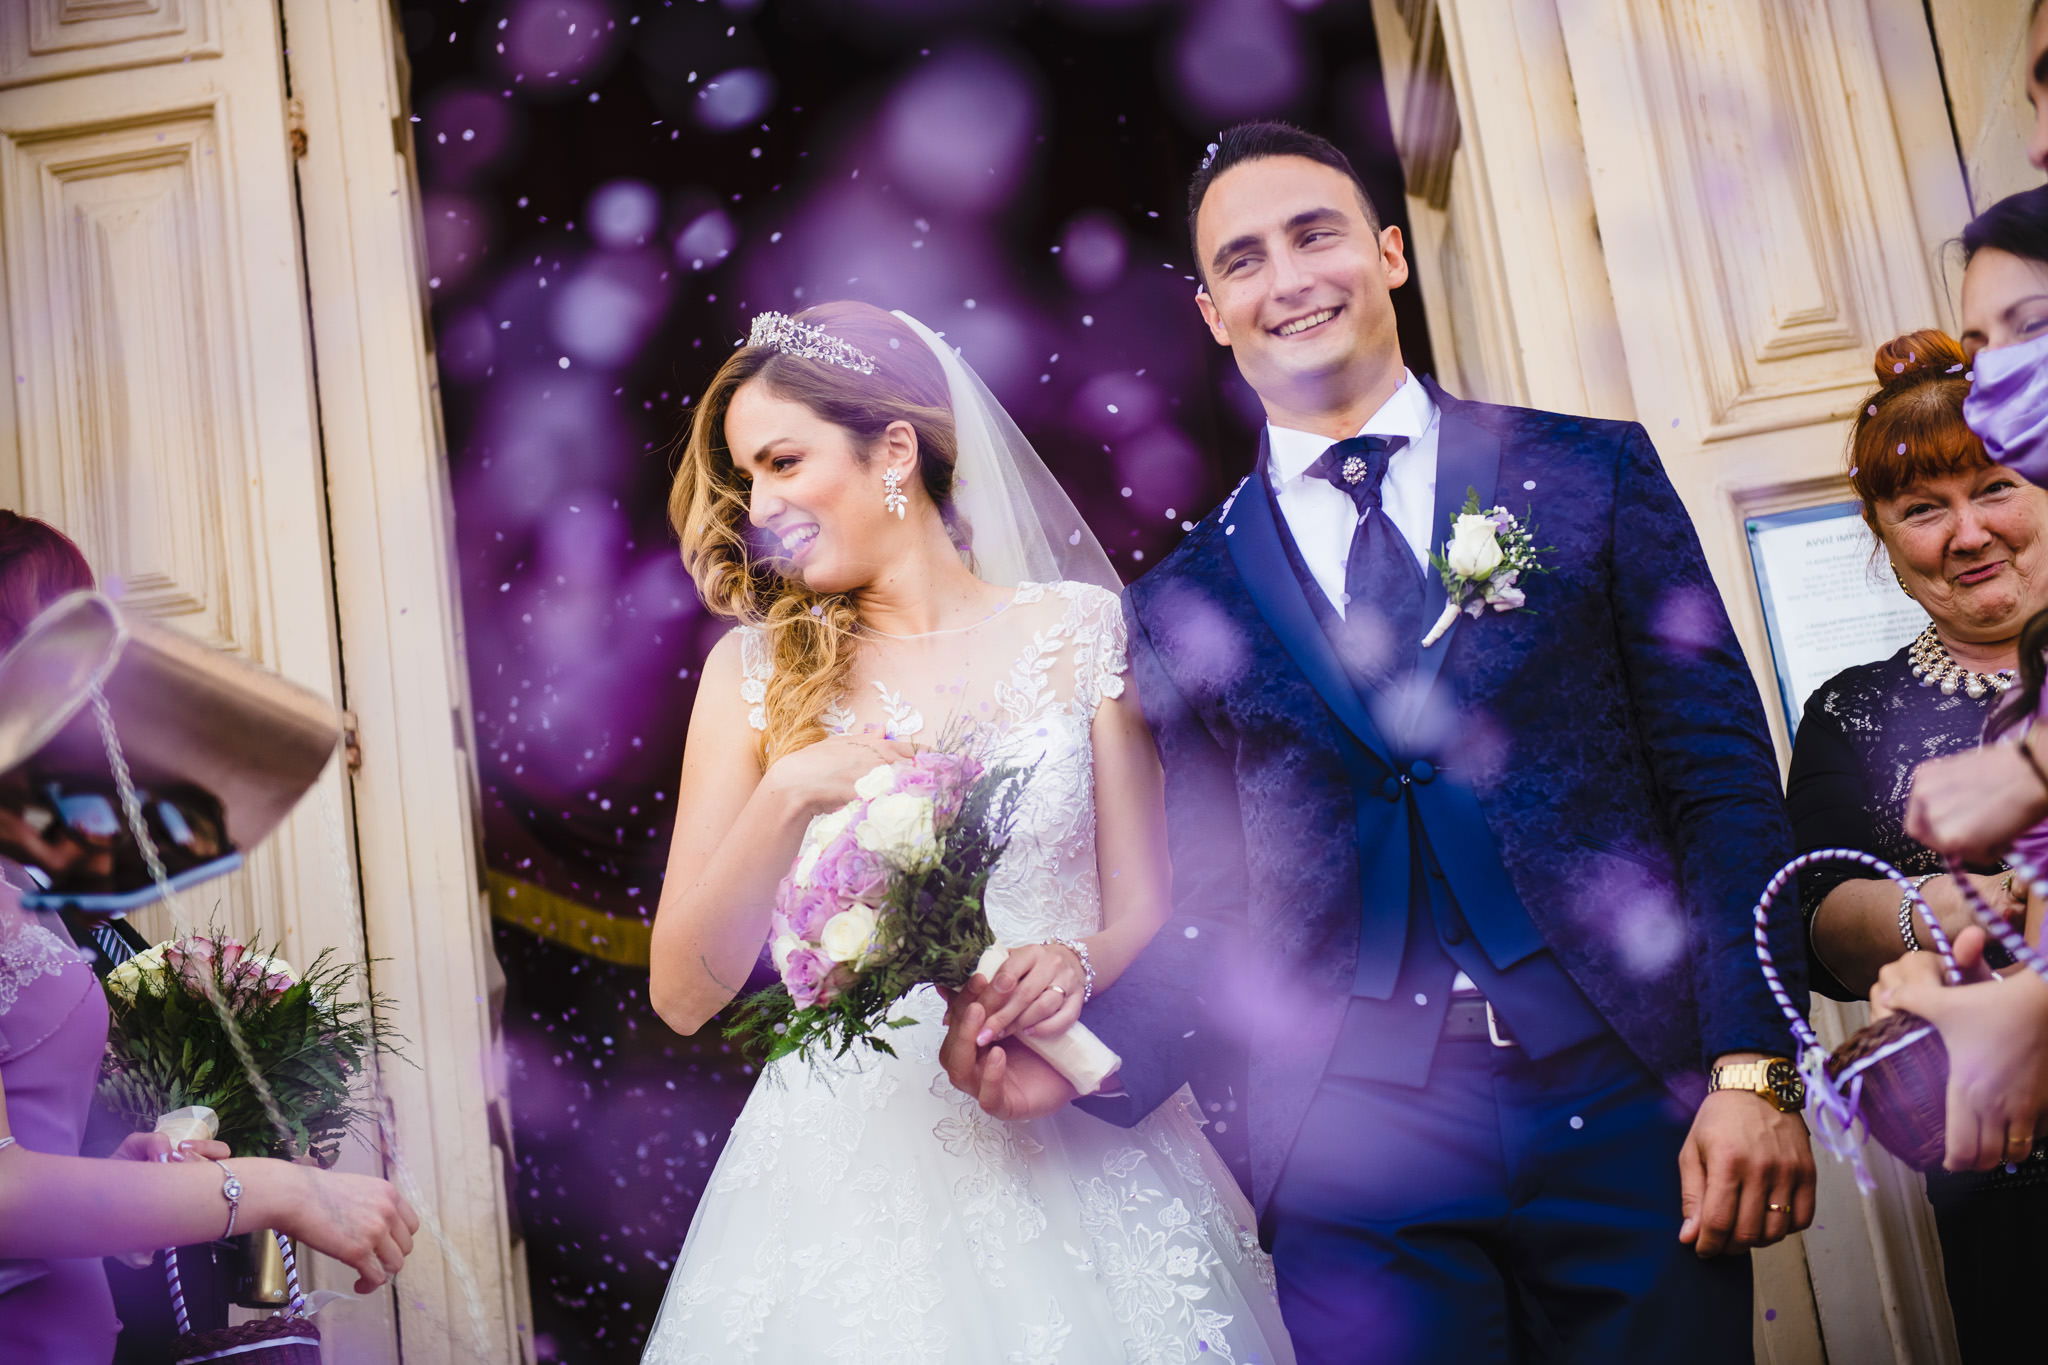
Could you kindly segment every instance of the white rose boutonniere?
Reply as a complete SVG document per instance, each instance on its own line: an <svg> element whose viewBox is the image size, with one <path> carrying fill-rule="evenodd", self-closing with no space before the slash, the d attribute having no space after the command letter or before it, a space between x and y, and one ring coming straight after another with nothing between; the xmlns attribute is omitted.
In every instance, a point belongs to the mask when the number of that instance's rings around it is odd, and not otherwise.
<svg viewBox="0 0 2048 1365"><path fill-rule="evenodd" d="M1477 619L1489 607L1498 612L1523 608L1527 602L1525 583L1529 575L1548 571L1537 559L1546 549L1535 546L1533 521L1525 515L1519 519L1502 506L1481 510L1476 489L1469 489L1464 508L1454 520L1441 554L1431 556L1446 588L1447 600L1444 610L1421 643L1426 648L1435 643L1451 625L1460 609Z"/></svg>
<svg viewBox="0 0 2048 1365"><path fill-rule="evenodd" d="M1498 530L1491 516L1478 513L1464 513L1454 520L1451 540L1446 544L1444 558L1450 569L1459 576L1477 583L1486 580L1502 562L1504 556L1499 541Z"/></svg>

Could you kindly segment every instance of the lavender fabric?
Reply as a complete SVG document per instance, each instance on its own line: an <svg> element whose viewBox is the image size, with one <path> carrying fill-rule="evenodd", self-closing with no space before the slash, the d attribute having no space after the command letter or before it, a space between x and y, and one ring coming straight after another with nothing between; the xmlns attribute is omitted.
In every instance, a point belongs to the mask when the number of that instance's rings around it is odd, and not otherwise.
<svg viewBox="0 0 2048 1365"><path fill-rule="evenodd" d="M1980 351L1972 362L1972 384L1964 404L1964 420L1983 441L1990 457L2036 484L2048 486L2048 335L2024 342Z"/></svg>
<svg viewBox="0 0 2048 1365"><path fill-rule="evenodd" d="M50 1154L78 1156L108 1031L108 1011L102 988L56 921L39 919L18 908L12 891L0 885L0 1076L10 1131L24 1149ZM92 1260L0 1260L0 1356L44 1365L104 1365L112 1359L118 1325L102 1261Z"/></svg>

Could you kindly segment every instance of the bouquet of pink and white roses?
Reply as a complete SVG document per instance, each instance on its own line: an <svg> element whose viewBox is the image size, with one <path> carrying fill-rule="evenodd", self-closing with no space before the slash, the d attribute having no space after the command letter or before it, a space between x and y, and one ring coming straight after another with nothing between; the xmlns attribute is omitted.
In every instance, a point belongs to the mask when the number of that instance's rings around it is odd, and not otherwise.
<svg viewBox="0 0 2048 1365"><path fill-rule="evenodd" d="M215 930L158 944L121 964L105 980L111 1026L99 1093L107 1107L138 1128L170 1132L159 1117L205 1110L214 1118L217 1131L175 1132L178 1136L216 1136L239 1154L308 1158L328 1167L338 1158L341 1139L374 1118L358 1093L358 1080L377 1052L392 1053L395 1036L383 1024L384 998L352 990L359 968L323 951L304 972ZM252 1064L268 1091L267 1100L250 1081Z"/></svg>
<svg viewBox="0 0 2048 1365"><path fill-rule="evenodd" d="M940 748L873 769L856 783L855 799L811 822L791 870L778 886L768 949L782 983L744 999L726 1032L771 1060L825 1049L844 1056L857 1042L895 1056L881 1032L913 1021L888 1016L904 995L922 983L957 990L978 972L992 977L1007 953L989 927L984 904L985 891L1010 834L1027 772L1016 767L990 767L963 753ZM1019 1038L1053 1064L1086 1095L1116 1068L1118 1058L1079 1024L1052 1038Z"/></svg>

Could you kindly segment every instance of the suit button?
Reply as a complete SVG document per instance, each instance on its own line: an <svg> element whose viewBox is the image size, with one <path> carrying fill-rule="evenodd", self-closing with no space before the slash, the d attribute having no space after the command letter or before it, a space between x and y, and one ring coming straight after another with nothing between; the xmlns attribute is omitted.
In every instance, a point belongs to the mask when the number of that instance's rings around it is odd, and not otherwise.
<svg viewBox="0 0 2048 1365"><path fill-rule="evenodd" d="M1427 783L1434 777L1436 770L1433 765L1426 760L1417 759L1410 767L1409 772L1416 782Z"/></svg>
<svg viewBox="0 0 2048 1365"><path fill-rule="evenodd" d="M1390 775L1384 780L1381 788L1383 797L1390 802L1396 802L1400 800L1403 783L1407 780L1405 775L1398 776Z"/></svg>

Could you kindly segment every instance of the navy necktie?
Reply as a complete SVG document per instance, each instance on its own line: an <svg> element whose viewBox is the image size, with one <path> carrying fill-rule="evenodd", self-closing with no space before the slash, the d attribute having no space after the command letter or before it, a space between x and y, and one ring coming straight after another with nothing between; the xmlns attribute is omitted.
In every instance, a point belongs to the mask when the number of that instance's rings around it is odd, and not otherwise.
<svg viewBox="0 0 2048 1365"><path fill-rule="evenodd" d="M1347 663L1360 675L1378 686L1405 674L1427 629L1426 581L1406 539L1382 508L1383 483L1393 454L1408 443L1405 436L1358 436L1334 443L1305 472L1328 481L1351 497L1359 516L1346 560L1343 647Z"/></svg>

